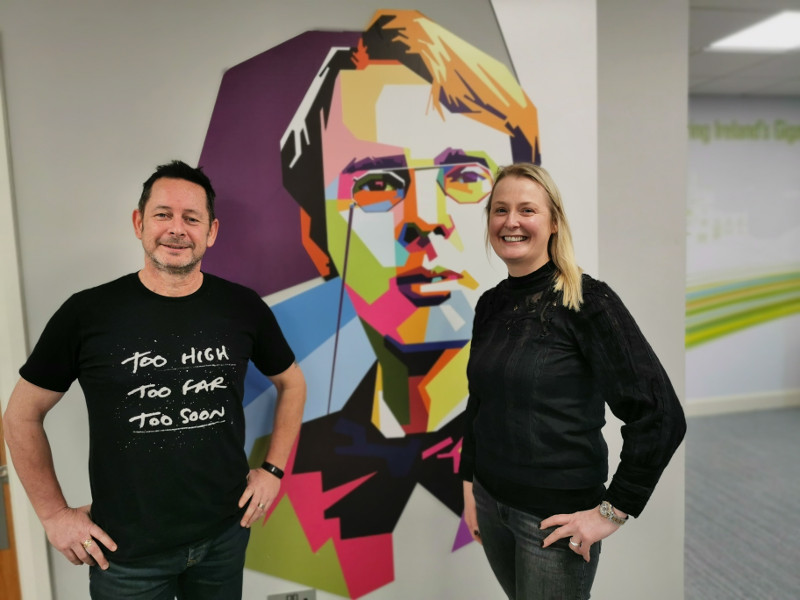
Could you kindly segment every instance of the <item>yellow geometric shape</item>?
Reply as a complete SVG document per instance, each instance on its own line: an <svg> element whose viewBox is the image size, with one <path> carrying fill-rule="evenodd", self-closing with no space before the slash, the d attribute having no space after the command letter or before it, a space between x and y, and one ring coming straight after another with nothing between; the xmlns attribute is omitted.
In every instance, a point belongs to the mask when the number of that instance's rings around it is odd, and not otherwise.
<svg viewBox="0 0 800 600"><path fill-rule="evenodd" d="M414 339L424 339L424 332L426 331L430 309L427 307L422 307L417 310L397 328L400 335L401 339L405 340Z"/></svg>
<svg viewBox="0 0 800 600"><path fill-rule="evenodd" d="M328 540L316 553L312 551L301 525L288 497L285 495L263 527L257 523L252 526L250 539L246 555L245 568L257 571L342 596L349 597L349 593L332 540Z"/></svg>
<svg viewBox="0 0 800 600"><path fill-rule="evenodd" d="M478 289L479 285L478 281L475 280L468 271L465 270L460 273L462 277L459 281L460 284L472 290Z"/></svg>
<svg viewBox="0 0 800 600"><path fill-rule="evenodd" d="M436 374L423 385L430 400L428 430L433 431L437 430L443 422L447 421L452 415L454 410L468 395L468 384L466 374L466 368L469 355L470 343L456 351L455 357L445 352L431 371ZM440 372L436 373L437 367L442 364Z"/></svg>

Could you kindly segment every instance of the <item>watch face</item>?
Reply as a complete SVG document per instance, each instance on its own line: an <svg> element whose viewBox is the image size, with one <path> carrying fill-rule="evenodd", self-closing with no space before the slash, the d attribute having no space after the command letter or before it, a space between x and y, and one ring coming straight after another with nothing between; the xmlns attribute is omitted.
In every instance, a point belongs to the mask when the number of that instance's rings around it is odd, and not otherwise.
<svg viewBox="0 0 800 600"><path fill-rule="evenodd" d="M606 518L619 525L623 524L626 521L614 513L612 505L606 501L602 501L600 507L600 512L602 516Z"/></svg>

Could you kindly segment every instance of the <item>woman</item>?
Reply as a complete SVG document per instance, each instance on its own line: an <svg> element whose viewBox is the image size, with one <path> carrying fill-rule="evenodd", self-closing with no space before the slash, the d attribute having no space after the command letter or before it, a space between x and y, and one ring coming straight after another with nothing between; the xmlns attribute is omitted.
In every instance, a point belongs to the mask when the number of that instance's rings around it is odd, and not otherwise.
<svg viewBox="0 0 800 600"><path fill-rule="evenodd" d="M482 543L491 566L509 599L589 598L599 559L601 541L642 510L660 476L683 437L686 426L682 408L663 368L620 299L607 285L583 274L575 263L570 232L558 189L546 170L534 164L521 163L500 169L487 205L487 239L508 269L509 277L484 294L477 304L468 366L469 394L460 472L464 481L465 519L475 540ZM621 462L607 490L607 447L602 435L605 403L624 423Z"/></svg>

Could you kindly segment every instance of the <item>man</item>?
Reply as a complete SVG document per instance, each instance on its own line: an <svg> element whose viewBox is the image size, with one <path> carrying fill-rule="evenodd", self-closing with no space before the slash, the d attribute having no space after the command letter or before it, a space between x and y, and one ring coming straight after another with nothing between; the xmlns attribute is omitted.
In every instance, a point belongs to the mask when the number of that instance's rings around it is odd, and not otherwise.
<svg viewBox="0 0 800 600"><path fill-rule="evenodd" d="M324 61L281 140L283 185L299 206L302 244L323 281L276 306L287 318L287 335L319 340L319 346L302 358L318 376L308 384L317 386L282 488L280 505L268 515L267 528L254 534L248 554L248 567L298 581L355 598L393 580L392 534L415 488L420 484L459 517L463 509L462 483L457 474L467 389L464 376L474 308L483 287L493 284L504 272L490 268L482 237L483 210L496 166L517 161L539 161L537 111L506 67L415 11L379 11L353 42L323 49ZM273 63L268 52L227 72L203 152L204 162L242 191L242 161L230 160L241 140L223 130L250 131L238 118L258 122L276 102L262 96L250 97L285 61L311 54L311 45L325 34L303 36L276 49ZM299 520L313 554L283 557L295 567L281 569L268 557L270 532L286 530ZM225 272L250 267L256 285L259 243L283 249L276 235L264 236L259 228L247 261L231 254L226 265L215 264ZM238 203L265 196L272 200L250 210L272 216L279 208L269 188L235 195ZM321 550L331 540L337 563L305 568L331 554ZM266 165L257 164L252 178L260 177ZM225 166L236 163L236 179ZM336 573L323 582L318 572ZM297 77L289 66L286 81ZM253 229L243 223L242 236Z"/></svg>
<svg viewBox="0 0 800 600"><path fill-rule="evenodd" d="M219 223L214 214L214 189L203 171L177 161L162 166L146 181L132 223L145 252L143 270L71 296L52 317L27 362L5 412L5 435L17 472L51 542L72 564L89 564L91 598L240 598L243 566L250 525L264 513L279 493L281 477L301 423L305 396L305 379L271 311L253 290L201 272L201 259L217 238ZM59 488L43 423L45 416L77 378L87 401L90 430L89 462L92 505L71 509ZM271 443L262 467L250 470L244 450L243 387L249 360L269 378L278 392Z"/></svg>

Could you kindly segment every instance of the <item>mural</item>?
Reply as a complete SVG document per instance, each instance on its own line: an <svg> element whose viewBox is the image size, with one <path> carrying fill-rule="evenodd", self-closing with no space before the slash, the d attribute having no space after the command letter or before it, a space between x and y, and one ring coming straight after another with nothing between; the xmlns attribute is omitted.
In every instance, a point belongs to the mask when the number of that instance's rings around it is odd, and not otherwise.
<svg viewBox="0 0 800 600"><path fill-rule="evenodd" d="M797 167L800 150L800 107L794 99L770 98L691 97L689 107L689 179L687 209L686 389L689 400L748 395L761 397L767 394L800 389L800 372L795 367L800 360L800 212L800 172ZM731 166L740 169L734 176Z"/></svg>
<svg viewBox="0 0 800 600"><path fill-rule="evenodd" d="M392 534L414 489L420 485L453 513L453 523L442 523L442 535L452 537L454 551L471 540L462 523L462 486L457 474L467 390L465 372L474 307L481 292L506 274L490 266L483 238L484 207L497 166L520 160L540 162L537 111L506 66L415 11L378 11L362 32L309 31L234 67L224 75L199 162L214 181L219 196L220 244L204 261L204 268L250 286L269 299L310 383L303 428L285 473L280 495L267 514L264 527L253 527L246 567L354 599L391 582L394 578ZM269 381L251 367L247 380L248 452L259 465L267 446L274 392Z"/></svg>

